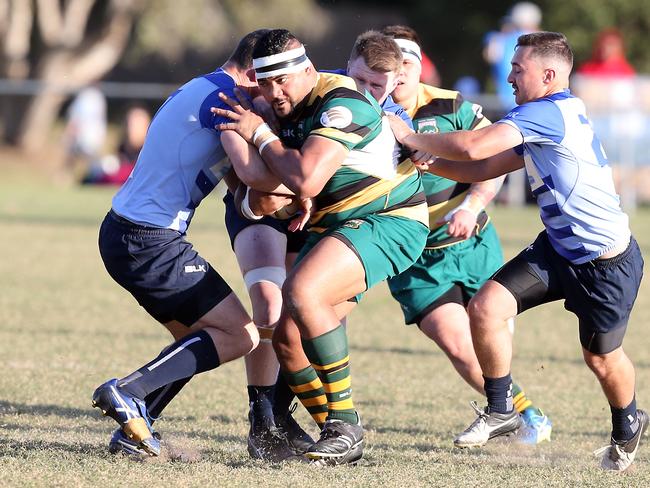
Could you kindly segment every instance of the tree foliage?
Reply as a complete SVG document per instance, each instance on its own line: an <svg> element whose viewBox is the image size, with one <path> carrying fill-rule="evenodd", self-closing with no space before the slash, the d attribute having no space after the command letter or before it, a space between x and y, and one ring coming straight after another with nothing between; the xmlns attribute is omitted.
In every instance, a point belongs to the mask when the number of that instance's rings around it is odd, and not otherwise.
<svg viewBox="0 0 650 488"><path fill-rule="evenodd" d="M244 2L233 0L67 0L0 0L0 77L19 81L33 79L46 83L43 90L32 97L3 101L1 138L29 150L41 147L67 96L61 89L74 90L100 79L126 59L143 71L143 58L153 55L167 61L167 66L183 60L191 51L201 51L215 56L214 66L220 64L242 35L263 25L270 26L276 25L309 33L314 38L327 32L329 16L311 0L251 0Z"/></svg>
<svg viewBox="0 0 650 488"><path fill-rule="evenodd" d="M410 25L416 29L422 39L425 50L432 58L441 72L444 84L449 86L462 75L473 75L485 84L488 79L488 68L482 58L483 38L488 31L498 30L500 20L517 0L493 0L489 2L466 0L403 0L398 3L386 0L356 0L357 4L365 5L370 9L379 5L383 7L392 6L404 12ZM569 2L565 0L534 0L543 11L542 29L566 33L574 50L577 65L590 57L592 44L600 30L610 27L620 28L626 42L628 57L633 66L641 73L650 73L650 52L647 48L648 33L650 29L650 3L646 0L585 0L578 2ZM323 2L335 8L336 2Z"/></svg>

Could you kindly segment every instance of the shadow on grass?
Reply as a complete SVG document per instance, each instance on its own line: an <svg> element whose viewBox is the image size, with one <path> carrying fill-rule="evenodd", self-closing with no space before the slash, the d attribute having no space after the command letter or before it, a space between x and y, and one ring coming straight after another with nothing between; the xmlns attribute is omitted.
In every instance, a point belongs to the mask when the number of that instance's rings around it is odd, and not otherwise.
<svg viewBox="0 0 650 488"><path fill-rule="evenodd" d="M374 353L382 353L380 354L389 353L400 354L414 356L437 356L442 354L442 352L435 349L428 350L393 347L362 346L354 345L349 348L353 351L356 351Z"/></svg>
<svg viewBox="0 0 650 488"><path fill-rule="evenodd" d="M107 457L107 452L103 449L98 449L97 445L90 443L77 442L68 444L61 442L32 439L23 442L14 440L0 438L0 457L19 458L33 458L33 451L47 451L51 453L52 451L82 455L85 457Z"/></svg>
<svg viewBox="0 0 650 488"><path fill-rule="evenodd" d="M41 404L31 405L11 402L4 400L0 400L0 415L23 415L46 416L53 415L66 418L72 418L76 419L80 417L93 418L97 418L97 414L90 408L86 409L71 407L64 407L59 405L45 404Z"/></svg>

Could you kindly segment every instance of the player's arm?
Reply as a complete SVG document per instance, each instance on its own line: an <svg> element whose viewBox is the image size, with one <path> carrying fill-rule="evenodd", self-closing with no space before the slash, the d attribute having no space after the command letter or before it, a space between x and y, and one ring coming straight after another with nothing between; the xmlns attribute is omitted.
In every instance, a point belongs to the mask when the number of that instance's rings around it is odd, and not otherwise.
<svg viewBox="0 0 650 488"><path fill-rule="evenodd" d="M347 156L348 151L346 147L336 141L316 135L308 136L300 150L287 148L278 140L268 144L262 153L264 160L272 171L276 174L287 187L297 195L303 198L312 198L318 195L328 181Z"/></svg>
<svg viewBox="0 0 650 488"><path fill-rule="evenodd" d="M290 191L303 198L309 198L317 196L347 155L348 150L344 145L334 140L316 135L309 136L300 150L285 147L279 139L264 122L262 118L255 114L242 100L234 101L221 93L220 98L233 109L227 110L216 108L211 109L215 114L229 118L231 122L218 124L217 129L224 131L234 131L238 134L247 142L253 143L258 149L266 165Z"/></svg>
<svg viewBox="0 0 650 488"><path fill-rule="evenodd" d="M491 157L478 161L463 161L461 162L438 158L434 163L429 166L429 172L446 178L465 183L480 182L487 180L493 179L524 167L523 157L516 153L514 149L510 149Z"/></svg>
<svg viewBox="0 0 650 488"><path fill-rule="evenodd" d="M412 149L427 151L441 158L458 161L473 161L485 159L515 147L523 143L523 137L521 133L509 124L501 123L493 124L478 130L464 130L445 133L415 133L404 124L399 118L389 115L389 119L394 133L399 142Z"/></svg>
<svg viewBox="0 0 650 488"><path fill-rule="evenodd" d="M220 136L222 145L231 162L234 169L240 181L247 186L260 191L279 194L293 194L277 177L267 166L258 153L257 149L249 143L234 131L222 131Z"/></svg>

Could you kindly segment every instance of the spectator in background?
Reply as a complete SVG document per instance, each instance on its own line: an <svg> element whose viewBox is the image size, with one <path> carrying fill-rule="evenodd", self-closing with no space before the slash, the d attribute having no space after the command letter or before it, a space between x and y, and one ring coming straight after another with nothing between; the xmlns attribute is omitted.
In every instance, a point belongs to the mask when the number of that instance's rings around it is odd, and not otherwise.
<svg viewBox="0 0 650 488"><path fill-rule="evenodd" d="M441 78L436 66L430 58L425 54L427 53L422 52L422 62L421 60L422 69L420 77L420 81L423 83L434 86L441 86Z"/></svg>
<svg viewBox="0 0 650 488"><path fill-rule="evenodd" d="M127 180L135 165L144 142L151 119L149 112L144 107L134 106L129 109L125 116L123 127L123 133L117 150L117 154L104 157L99 161L92 163L87 174L83 179L83 183L90 184L110 184L121 185Z"/></svg>
<svg viewBox="0 0 650 488"><path fill-rule="evenodd" d="M80 91L73 100L67 112L67 123L64 134L64 139L66 147L66 169L73 174L77 173L76 165L81 161L84 166L83 171L87 171L90 166L99 162L106 137L106 97L96 85L89 85Z"/></svg>
<svg viewBox="0 0 650 488"><path fill-rule="evenodd" d="M610 28L600 32L593 46L592 57L578 68L577 72L582 75L591 76L623 78L621 77L630 77L635 75L635 70L626 59L623 39L621 34L616 28Z"/></svg>
<svg viewBox="0 0 650 488"><path fill-rule="evenodd" d="M511 68L510 62L519 36L531 32L539 31L542 18L541 10L536 4L529 2L519 2L512 7L508 15L502 19L501 29L497 32L491 32L485 35L483 56L491 67L493 82L503 110L505 113L516 106L512 87L507 81Z"/></svg>

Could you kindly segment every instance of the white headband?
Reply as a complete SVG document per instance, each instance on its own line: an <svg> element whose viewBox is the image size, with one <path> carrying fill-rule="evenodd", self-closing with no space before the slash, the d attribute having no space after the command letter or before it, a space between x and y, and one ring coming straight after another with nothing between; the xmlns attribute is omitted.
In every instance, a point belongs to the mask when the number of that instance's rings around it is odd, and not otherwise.
<svg viewBox="0 0 650 488"><path fill-rule="evenodd" d="M415 61L413 62L421 63L422 57L420 46L416 43L410 40L397 38L399 39L394 39L402 51L403 57L406 60Z"/></svg>
<svg viewBox="0 0 650 488"><path fill-rule="evenodd" d="M279 53L259 58L253 59L253 67L255 71L257 80L300 71L311 65L310 59L306 56L305 48L301 45L300 47Z"/></svg>

